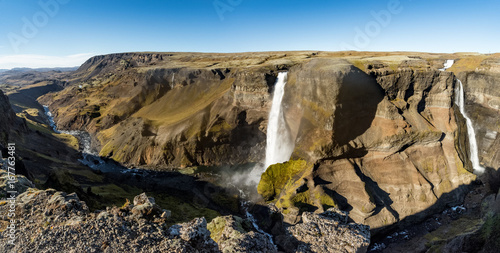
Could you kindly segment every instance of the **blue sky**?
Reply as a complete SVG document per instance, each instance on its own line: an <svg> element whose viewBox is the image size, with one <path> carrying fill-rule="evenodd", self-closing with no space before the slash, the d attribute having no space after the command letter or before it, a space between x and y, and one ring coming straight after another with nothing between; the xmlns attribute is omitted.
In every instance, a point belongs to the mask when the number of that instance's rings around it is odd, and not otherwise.
<svg viewBox="0 0 500 253"><path fill-rule="evenodd" d="M338 1L315 0L303 1L289 0L285 1L257 0L203 0L139 1L119 0L0 0L0 68L72 66L79 65L92 55L120 52L145 51L233 52L262 51L309 50L336 51L350 49L365 51L379 51L478 52L487 53L500 52L500 1L427 0Z"/></svg>

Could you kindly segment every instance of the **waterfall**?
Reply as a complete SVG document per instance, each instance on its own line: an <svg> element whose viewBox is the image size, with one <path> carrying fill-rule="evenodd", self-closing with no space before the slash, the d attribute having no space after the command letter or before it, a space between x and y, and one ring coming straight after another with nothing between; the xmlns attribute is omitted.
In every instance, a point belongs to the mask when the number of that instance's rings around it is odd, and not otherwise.
<svg viewBox="0 0 500 253"><path fill-rule="evenodd" d="M447 70L445 69L451 68L454 63L454 60L448 60L444 63L444 67L441 69L439 70L444 71Z"/></svg>
<svg viewBox="0 0 500 253"><path fill-rule="evenodd" d="M472 122L465 111L465 97L464 92L463 85L461 81L457 79L458 86L456 87L455 94L455 102L459 108L460 113L462 114L466 121L467 130L469 142L470 156L474 172L477 173L484 173L484 168L479 164L478 150L475 132L473 127ZM444 71L453 66L455 60L448 60L444 63L444 67L439 70Z"/></svg>
<svg viewBox="0 0 500 253"><path fill-rule="evenodd" d="M282 102L284 94L284 90L287 80L287 72L280 72L275 85L271 109L267 128L267 135L266 154L263 172L267 169L267 167L273 164L280 163L288 161L293 151L294 146L291 140L287 125L283 115Z"/></svg>
<svg viewBox="0 0 500 253"><path fill-rule="evenodd" d="M461 113L464 117L466 121L467 131L469 140L470 156L474 172L477 173L484 173L484 168L480 165L479 160L478 153L477 140L476 142L475 132L473 127L472 122L465 112L465 97L464 92L463 85L461 81L457 79L458 85L456 89L456 98L455 102L458 106Z"/></svg>

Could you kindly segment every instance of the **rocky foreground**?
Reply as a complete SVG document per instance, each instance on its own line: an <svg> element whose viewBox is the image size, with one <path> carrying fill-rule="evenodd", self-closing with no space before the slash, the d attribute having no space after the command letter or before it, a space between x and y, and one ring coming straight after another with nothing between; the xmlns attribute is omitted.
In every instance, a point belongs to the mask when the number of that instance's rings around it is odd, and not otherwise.
<svg viewBox="0 0 500 253"><path fill-rule="evenodd" d="M42 190L32 188L32 183L23 176L17 176L16 188L25 191L15 198L15 239L12 246L10 235L12 227L10 218L6 215L11 207L10 200L0 202L1 224L0 251L5 252L210 252L278 252L278 249L269 236L256 230L250 220L234 216L221 216L208 223L205 218L197 218L189 222L173 225L169 223L170 211L162 209L156 204L154 198L150 198L144 193L135 197L133 203L127 202L121 207L113 207L91 213L85 202L81 201L75 193L69 194L52 189ZM366 252L370 239L369 226L348 223L347 213L332 209L320 214L303 213L303 223L285 228L286 232L279 238L281 249L287 252ZM6 173L2 170L1 182L7 181Z"/></svg>

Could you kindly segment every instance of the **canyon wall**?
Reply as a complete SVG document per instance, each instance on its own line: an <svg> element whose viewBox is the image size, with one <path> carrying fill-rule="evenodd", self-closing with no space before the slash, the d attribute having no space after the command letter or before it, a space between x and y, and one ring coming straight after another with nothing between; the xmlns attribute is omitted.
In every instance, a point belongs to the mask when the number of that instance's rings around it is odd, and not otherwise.
<svg viewBox="0 0 500 253"><path fill-rule="evenodd" d="M319 198L326 194L332 197L334 205L350 211L350 217L357 222L369 224L374 230L403 220L412 221L418 220L450 203L459 203L461 196L468 191L464 185L469 185L474 178L470 164L463 162L468 160L466 142L459 140L467 136L460 135L459 126L465 124L453 102L456 79L453 73L430 69L403 68L392 70L382 66L378 68L367 66L369 70L365 72L344 60L334 59L317 59L290 69L286 103L287 115L291 130L296 136L296 148L293 157L307 160L313 167L307 176L303 176L275 199L286 210L291 208L291 214L295 214L294 208L323 209L326 203ZM307 191L307 198L296 198Z"/></svg>
<svg viewBox="0 0 500 253"><path fill-rule="evenodd" d="M100 154L130 166L171 169L202 165L211 166L263 162L267 121L273 87L278 71L289 71L283 103L288 129L296 141L292 160L301 159L300 167L281 189L268 196L267 200L276 203L290 223L300 221L300 212L325 210L332 206L347 210L354 221L370 225L375 230L400 221L416 221L445 206L458 203L475 177L470 164L465 123L453 102L457 78L452 72L438 70L449 56L431 55L420 56L392 55L361 57L348 53L286 52L240 54L132 53L93 57L72 75L65 90L42 97L39 102L49 105L60 129L87 129L95 138L95 148ZM466 86L466 95L477 88L473 96L482 110L491 110L487 119L481 119L482 112L471 116L479 126L478 135L482 160L494 167L498 164L496 126L495 75L461 71L459 77ZM261 190L269 192L264 185Z"/></svg>

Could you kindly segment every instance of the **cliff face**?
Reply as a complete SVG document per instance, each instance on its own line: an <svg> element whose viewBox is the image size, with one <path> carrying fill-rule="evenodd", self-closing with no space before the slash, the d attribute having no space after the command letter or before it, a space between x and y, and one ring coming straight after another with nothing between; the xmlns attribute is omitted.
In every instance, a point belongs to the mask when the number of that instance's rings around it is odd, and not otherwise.
<svg viewBox="0 0 500 253"><path fill-rule="evenodd" d="M4 92L0 91L0 111L3 118L1 122L0 123L0 144L5 145L8 139L8 132L10 132L10 123L15 117L15 115L10 106L8 99L3 93Z"/></svg>
<svg viewBox="0 0 500 253"><path fill-rule="evenodd" d="M453 73L440 71L435 67L443 62L437 55L426 58L399 56L358 60L352 56L305 52L292 53L232 54L122 54L94 57L84 64L72 77L70 86L58 93L40 98L41 103L50 105L60 129L86 129L99 139L100 155L110 157L125 164L163 168L179 168L188 166L234 164L262 161L264 157L265 133L272 89L278 71L288 69L288 78L283 103L286 121L295 145L293 159L304 159L307 165L275 196L270 197L283 211L291 223L300 220L300 213L306 211L325 210L334 205L350 212L353 219L377 229L405 219L409 221L418 220L443 206L460 200L465 190L462 186L468 184L475 178L467 161L468 148L464 139L463 121L453 104L456 79Z"/></svg>
<svg viewBox="0 0 500 253"><path fill-rule="evenodd" d="M500 113L500 91L497 86L500 82L500 74L492 71L475 71L459 75L464 77L463 81L465 86L466 100L466 110L469 116L474 123L478 144L480 160L483 166L496 169L500 168L500 136L497 135L500 131L500 120L498 116Z"/></svg>
<svg viewBox="0 0 500 253"><path fill-rule="evenodd" d="M8 97L4 95L4 93L0 90L0 114L2 118L0 122L0 145L4 145L15 136L23 132L27 131L26 124L21 119L17 118L9 103Z"/></svg>
<svg viewBox="0 0 500 253"><path fill-rule="evenodd" d="M54 96L46 96L40 100L42 104L49 104L54 111L57 125L62 129L85 129L96 135L100 143L100 155L110 157L120 162L131 165L166 167L176 168L186 166L232 164L258 161L263 153L265 135L262 130L266 127L266 120L269 103L269 85L274 83L276 71L271 68L242 70L225 68L219 69L189 68L135 68L127 69L119 64L113 66L113 61L126 62L115 60L115 55L110 58L93 58L83 65L75 76L90 72L89 79L69 88ZM128 60L135 67L137 59L133 58Z"/></svg>

